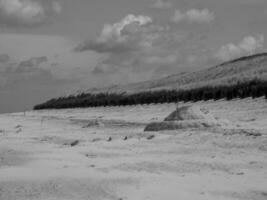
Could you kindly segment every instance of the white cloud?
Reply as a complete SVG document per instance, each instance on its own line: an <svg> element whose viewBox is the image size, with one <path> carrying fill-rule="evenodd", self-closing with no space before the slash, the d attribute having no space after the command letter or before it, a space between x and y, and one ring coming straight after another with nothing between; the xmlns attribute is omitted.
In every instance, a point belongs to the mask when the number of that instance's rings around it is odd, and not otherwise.
<svg viewBox="0 0 267 200"><path fill-rule="evenodd" d="M55 1L53 1L52 4L52 8L55 13L60 14L61 13L63 8L62 7L62 6L59 2Z"/></svg>
<svg viewBox="0 0 267 200"><path fill-rule="evenodd" d="M264 36L262 35L258 35L257 37L249 36L245 37L242 41L237 44L230 43L221 47L215 56L216 58L221 60L226 61L236 58L244 56L251 55L257 52L258 51L262 50L264 42Z"/></svg>
<svg viewBox="0 0 267 200"><path fill-rule="evenodd" d="M175 22L179 22L183 20L184 18L185 20L185 14L180 11L181 10L176 10L174 16L173 15L172 20Z"/></svg>
<svg viewBox="0 0 267 200"><path fill-rule="evenodd" d="M41 23L45 15L45 12L43 7L39 2L30 0L0 0L0 7L1 21L3 22L16 24L21 23L25 25L33 25Z"/></svg>
<svg viewBox="0 0 267 200"><path fill-rule="evenodd" d="M145 43L140 44L140 39L146 26L147 25L152 22L151 18L147 16L142 16L128 15L119 22L112 24L105 24L103 29L99 37L94 40L86 41L88 42L83 43L76 48L77 51L85 51L90 50L95 51L99 53L120 53L128 51L132 51L136 49L140 45L145 45Z"/></svg>
<svg viewBox="0 0 267 200"><path fill-rule="evenodd" d="M120 22L113 24L105 24L100 37L101 40L106 40L112 38L122 39L122 30L128 25L133 24L137 24L138 26L142 26L152 22L152 20L150 17L146 16L141 16L143 15L138 16L132 15L131 14L123 18Z"/></svg>
<svg viewBox="0 0 267 200"><path fill-rule="evenodd" d="M210 11L207 9L200 10L196 9L192 9L185 12L184 13L179 10L176 10L174 15L172 19L173 21L177 23L183 21L187 21L190 23L208 23L214 20L215 18L214 13Z"/></svg>
<svg viewBox="0 0 267 200"><path fill-rule="evenodd" d="M171 7L172 5L172 3L166 0L155 0L153 4L152 5L153 8L162 9L167 9Z"/></svg>
<svg viewBox="0 0 267 200"><path fill-rule="evenodd" d="M54 13L60 14L62 11L62 6L59 2L55 1L50 1L46 2L38 0L0 0L0 25L4 25L7 27L19 27L24 26L28 27L42 25L46 20L48 17L53 16L53 12Z"/></svg>
<svg viewBox="0 0 267 200"><path fill-rule="evenodd" d="M101 58L92 72L98 76L121 73L121 70L126 70L130 74L134 73L139 74L150 74L156 77L161 76L163 71L169 74L178 71L180 67L184 67L182 63L186 63L185 59L188 54L199 54L203 48L200 43L203 40L201 36L206 33L195 31L189 34L188 30L180 30L175 26L171 27L167 25L153 23L153 20L147 16L140 16L128 15L117 23L105 25L99 36L93 39L83 42L76 48L76 52L96 52ZM193 66L192 61L189 67Z"/></svg>

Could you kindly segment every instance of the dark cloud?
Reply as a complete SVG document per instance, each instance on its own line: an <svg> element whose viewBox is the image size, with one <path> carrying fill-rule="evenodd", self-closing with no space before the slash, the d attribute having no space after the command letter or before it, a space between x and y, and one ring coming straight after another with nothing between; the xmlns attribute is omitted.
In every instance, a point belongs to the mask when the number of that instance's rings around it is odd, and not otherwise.
<svg viewBox="0 0 267 200"><path fill-rule="evenodd" d="M75 51L81 52L86 51L94 51L98 53L116 53L114 54L137 50L137 48L134 43L130 44L130 42L125 42L109 41L109 42L97 40L90 40L80 44L77 48L76 46Z"/></svg>
<svg viewBox="0 0 267 200"><path fill-rule="evenodd" d="M120 68L119 66L113 65L108 65L104 63L100 63L100 64L96 66L92 72L92 73L97 75L101 74L99 75L104 74L112 74L117 72Z"/></svg>
<svg viewBox="0 0 267 200"><path fill-rule="evenodd" d="M64 79L60 79L53 74L50 70L35 68L30 71L26 72L18 72L14 70L9 70L3 73L0 72L0 93L1 101L0 112L10 112L27 110L32 109L34 105L38 104L48 99L65 94L67 93L68 89L72 87L72 82ZM5 77L3 80L3 76Z"/></svg>
<svg viewBox="0 0 267 200"><path fill-rule="evenodd" d="M28 110L33 108L33 106L46 100L54 97L64 95L76 89L77 83L73 80L59 77L52 72L48 67L50 67L50 63L46 57L34 57L19 63L16 63L11 60L1 65L0 70L0 100L1 98L0 112L10 112Z"/></svg>
<svg viewBox="0 0 267 200"><path fill-rule="evenodd" d="M32 58L28 59L30 60L22 61L22 62L18 64L18 66L16 70L16 72L30 72L30 71L38 68L40 64L44 63L48 61L47 57L36 57Z"/></svg>
<svg viewBox="0 0 267 200"><path fill-rule="evenodd" d="M39 85L47 85L56 84L60 83L64 81L56 77L50 70L43 68L40 67L41 64L44 64L48 62L48 61L47 57L34 57L27 60L23 61L19 63L7 63L5 64L5 68L0 73L0 79L3 81L0 81L0 88L1 90L6 89L4 90L19 88L23 87L26 85L30 85L34 86Z"/></svg>

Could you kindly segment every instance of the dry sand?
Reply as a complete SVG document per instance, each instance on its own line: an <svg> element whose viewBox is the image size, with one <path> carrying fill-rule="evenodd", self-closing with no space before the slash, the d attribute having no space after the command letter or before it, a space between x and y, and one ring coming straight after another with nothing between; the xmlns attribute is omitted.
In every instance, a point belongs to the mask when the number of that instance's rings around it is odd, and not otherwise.
<svg viewBox="0 0 267 200"><path fill-rule="evenodd" d="M225 127L196 130L181 130L147 133L143 131L147 123L161 121L175 109L175 105L171 104L123 107L36 111L27 112L25 117L23 113L0 115L0 200L201 200L223 200L227 199L236 200L242 199L249 200L267 200L267 103L265 99L246 100L197 102L197 105L208 110L216 118L225 122Z"/></svg>

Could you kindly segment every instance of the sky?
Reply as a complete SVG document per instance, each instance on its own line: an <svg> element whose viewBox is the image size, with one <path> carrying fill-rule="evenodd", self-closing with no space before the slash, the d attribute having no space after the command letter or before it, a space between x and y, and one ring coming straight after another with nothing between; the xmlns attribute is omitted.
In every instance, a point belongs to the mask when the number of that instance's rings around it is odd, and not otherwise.
<svg viewBox="0 0 267 200"><path fill-rule="evenodd" d="M14 0L0 0L0 112L14 112L32 109L34 105L52 98L91 88L105 87L117 84L124 84L160 78L177 73L200 70L236 58L266 51L267 47L265 40L267 36L267 0L261 0L133 0Z"/></svg>

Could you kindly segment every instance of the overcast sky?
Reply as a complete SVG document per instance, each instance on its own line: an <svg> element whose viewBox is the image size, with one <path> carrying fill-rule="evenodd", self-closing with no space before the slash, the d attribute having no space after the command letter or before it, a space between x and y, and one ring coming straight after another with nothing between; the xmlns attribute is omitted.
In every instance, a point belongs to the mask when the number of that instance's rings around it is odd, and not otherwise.
<svg viewBox="0 0 267 200"><path fill-rule="evenodd" d="M21 111L27 109L31 109L34 104L42 102L49 98L93 87L101 87L116 84L122 84L158 78L175 73L198 70L238 57L265 51L267 47L264 41L267 37L267 0L261 0L0 0L0 112Z"/></svg>

